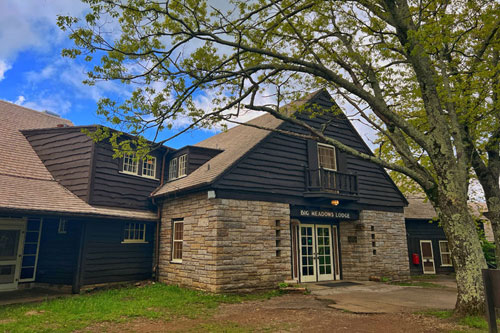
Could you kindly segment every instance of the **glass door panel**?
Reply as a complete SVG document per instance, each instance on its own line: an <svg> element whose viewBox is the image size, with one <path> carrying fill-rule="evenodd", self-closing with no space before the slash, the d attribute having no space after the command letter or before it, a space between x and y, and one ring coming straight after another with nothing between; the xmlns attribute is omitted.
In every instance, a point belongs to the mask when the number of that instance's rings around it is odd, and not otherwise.
<svg viewBox="0 0 500 333"><path fill-rule="evenodd" d="M0 229L0 261L16 260L17 255L20 230L4 230Z"/></svg>
<svg viewBox="0 0 500 333"><path fill-rule="evenodd" d="M313 225L309 226L300 226L300 252L301 282L309 282L316 281L315 249L314 234L314 226Z"/></svg>
<svg viewBox="0 0 500 333"><path fill-rule="evenodd" d="M11 290L17 288L19 278L20 264L22 257L22 248L23 240L21 236L24 236L23 230L24 232L25 225L23 220L0 220L0 290Z"/></svg>
<svg viewBox="0 0 500 333"><path fill-rule="evenodd" d="M332 250L331 243L332 245L331 237L330 226L326 225L324 226L316 225L317 243L318 277L318 281L333 280L334 278L333 269Z"/></svg>
<svg viewBox="0 0 500 333"><path fill-rule="evenodd" d="M311 282L333 280L335 276L334 249L335 238L332 238L332 227L328 225L300 225L300 276L301 282Z"/></svg>

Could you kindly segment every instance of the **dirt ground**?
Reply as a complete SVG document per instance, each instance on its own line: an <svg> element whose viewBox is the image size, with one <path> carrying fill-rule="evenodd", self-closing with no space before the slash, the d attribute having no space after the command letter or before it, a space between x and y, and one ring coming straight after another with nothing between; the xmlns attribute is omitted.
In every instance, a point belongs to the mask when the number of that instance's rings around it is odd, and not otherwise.
<svg viewBox="0 0 500 333"><path fill-rule="evenodd" d="M358 314L347 312L330 307L331 301L312 295L304 295L290 294L268 300L247 302L239 304L225 304L219 307L215 313L204 318L190 319L177 319L168 321L160 320L137 319L123 323L100 323L87 328L84 332L230 332L382 332L386 333L393 332L445 332L464 329L447 321L407 312L376 314Z"/></svg>

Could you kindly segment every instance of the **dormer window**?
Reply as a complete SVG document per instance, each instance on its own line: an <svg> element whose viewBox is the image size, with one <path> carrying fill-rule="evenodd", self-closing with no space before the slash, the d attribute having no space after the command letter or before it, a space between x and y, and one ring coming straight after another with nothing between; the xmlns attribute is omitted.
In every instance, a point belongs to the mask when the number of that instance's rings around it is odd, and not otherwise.
<svg viewBox="0 0 500 333"><path fill-rule="evenodd" d="M170 180L178 178L177 177L177 173L178 171L177 166L178 158L174 158L170 161L169 166L169 175L168 179Z"/></svg>
<svg viewBox="0 0 500 333"><path fill-rule="evenodd" d="M123 172L126 173L138 175L138 160L136 160L135 155L135 154L131 153L133 154L124 154L123 161Z"/></svg>
<svg viewBox="0 0 500 333"><path fill-rule="evenodd" d="M318 155L319 167L324 169L336 171L337 170L336 155L335 147L328 145L318 143L317 150L318 148Z"/></svg>
<svg viewBox="0 0 500 333"><path fill-rule="evenodd" d="M187 155L185 154L180 156L179 155L178 168L178 177L186 176L187 174Z"/></svg>
<svg viewBox="0 0 500 333"><path fill-rule="evenodd" d="M178 157L173 158L170 162L169 165L169 175L168 179L173 180L187 175L187 154L185 154Z"/></svg>
<svg viewBox="0 0 500 333"><path fill-rule="evenodd" d="M150 157L152 158L147 158L143 160L142 175L142 176L151 178L155 178L156 176L156 158L154 157Z"/></svg>

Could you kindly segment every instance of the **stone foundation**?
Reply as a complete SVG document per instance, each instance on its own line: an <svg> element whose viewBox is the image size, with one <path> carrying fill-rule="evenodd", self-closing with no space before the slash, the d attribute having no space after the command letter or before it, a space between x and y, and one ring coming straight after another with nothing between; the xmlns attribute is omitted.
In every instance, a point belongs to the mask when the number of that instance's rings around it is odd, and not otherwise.
<svg viewBox="0 0 500 333"><path fill-rule="evenodd" d="M341 257L343 273L343 278L349 280L368 280L370 276L385 277L389 277L393 279L403 279L409 277L409 268L407 244L405 222L403 213L399 213L378 211L361 211L359 221L340 222L340 239Z"/></svg>
<svg viewBox="0 0 500 333"><path fill-rule="evenodd" d="M159 281L214 292L244 292L276 287L278 283L291 277L290 245L290 210L288 204L254 201L207 198L207 193L203 192L169 200L163 203L161 219ZM172 263L172 219L184 218L184 230L182 263Z"/></svg>

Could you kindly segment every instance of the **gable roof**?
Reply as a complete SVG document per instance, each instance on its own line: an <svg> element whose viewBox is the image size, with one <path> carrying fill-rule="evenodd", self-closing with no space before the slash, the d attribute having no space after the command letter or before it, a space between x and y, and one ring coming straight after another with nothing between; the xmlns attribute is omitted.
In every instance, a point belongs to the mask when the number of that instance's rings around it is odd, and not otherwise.
<svg viewBox="0 0 500 333"><path fill-rule="evenodd" d="M21 131L29 129L57 127L58 125L67 126L72 126L71 121L0 100L0 161L0 182L1 186L0 197L0 210L11 212L55 213L73 215L151 219L156 219L156 215L151 212L135 211L112 208L94 207L86 203L57 182L46 168Z"/></svg>
<svg viewBox="0 0 500 333"><path fill-rule="evenodd" d="M188 175L182 178L168 182L153 192L152 196L156 197L194 188L208 185L212 183L221 176L232 166L269 135L271 131L261 129L245 125L238 125L226 131L213 136L194 145L194 146L221 150L223 151L217 155ZM278 128L284 121L279 119L269 114L265 114L247 122L247 124L274 129ZM318 95L325 90L321 89L308 95L302 99L286 105L281 108L286 112L292 112Z"/></svg>

